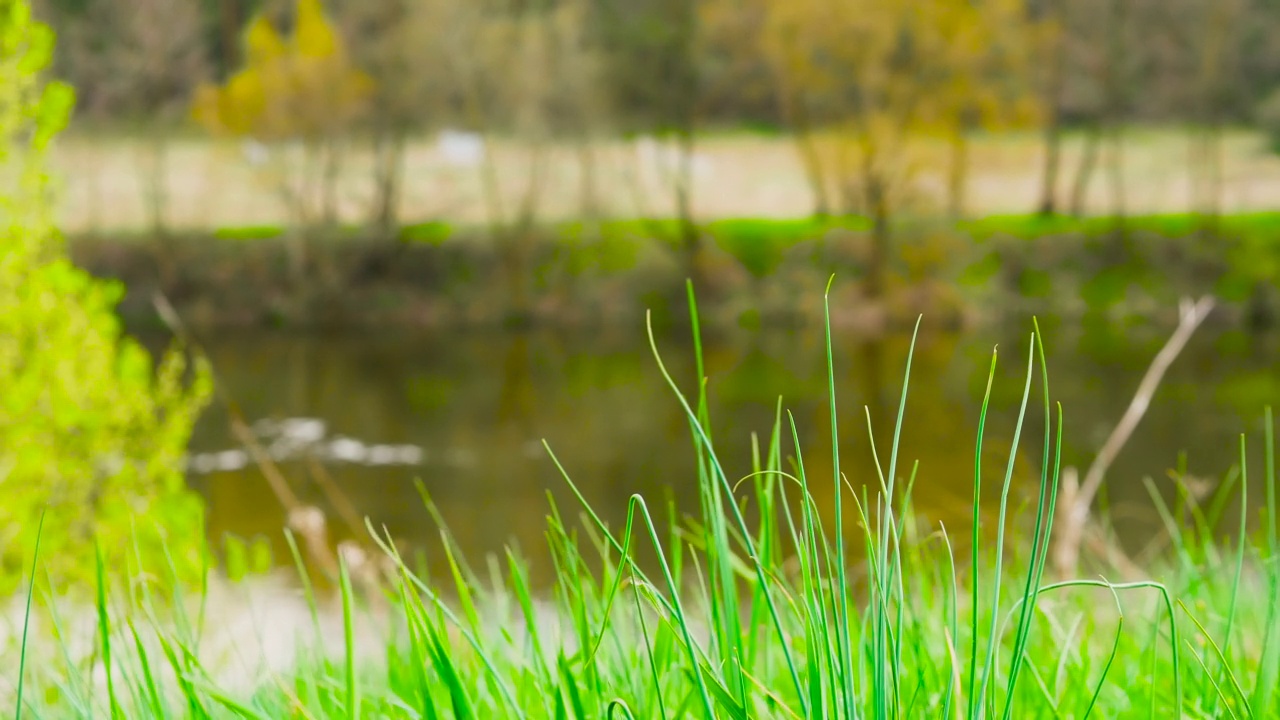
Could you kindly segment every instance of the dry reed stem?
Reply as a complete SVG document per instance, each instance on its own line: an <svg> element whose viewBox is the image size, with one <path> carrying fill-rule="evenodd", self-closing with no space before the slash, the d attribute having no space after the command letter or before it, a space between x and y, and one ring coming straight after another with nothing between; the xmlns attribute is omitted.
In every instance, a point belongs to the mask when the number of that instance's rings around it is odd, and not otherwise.
<svg viewBox="0 0 1280 720"><path fill-rule="evenodd" d="M1193 302L1185 297L1180 301L1178 325L1151 363L1141 381L1130 404L1098 452L1080 483L1076 469L1068 468L1063 471L1059 498L1057 528L1053 551L1055 569L1061 577L1073 577L1077 572L1081 547L1085 542L1090 509L1108 470L1129 439L1144 415L1166 372L1214 307L1216 301L1210 295ZM1132 562L1116 562L1115 555L1116 548L1112 548L1109 559L1123 569ZM1098 547L1098 538L1096 533L1090 533L1090 547Z"/></svg>

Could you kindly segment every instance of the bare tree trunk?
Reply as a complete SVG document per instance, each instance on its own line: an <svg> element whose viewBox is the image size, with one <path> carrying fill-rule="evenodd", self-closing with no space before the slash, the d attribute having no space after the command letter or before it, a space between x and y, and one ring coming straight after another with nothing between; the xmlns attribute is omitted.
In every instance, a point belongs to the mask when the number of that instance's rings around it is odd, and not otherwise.
<svg viewBox="0 0 1280 720"><path fill-rule="evenodd" d="M329 226L337 225L339 218L337 202L338 195L337 188L341 175L341 139L335 136L329 136L323 144L324 158L321 181L322 185L321 216L324 223Z"/></svg>
<svg viewBox="0 0 1280 720"><path fill-rule="evenodd" d="M798 96L783 77L779 93L783 114L790 124L802 165L810 186L814 201L814 216L820 218L828 217L831 212L831 205L828 198L828 190L821 157L813 137L813 129L807 108L802 97Z"/></svg>
<svg viewBox="0 0 1280 720"><path fill-rule="evenodd" d="M866 296L872 300L882 300L886 294L888 270L891 254L891 232L889 222L885 182L879 175L874 173L866 179L866 200L873 222L866 288Z"/></svg>
<svg viewBox="0 0 1280 720"><path fill-rule="evenodd" d="M599 200L596 156L591 137L585 134L579 142L578 155L580 169L579 190L579 197L580 211L584 220L594 222L601 213Z"/></svg>
<svg viewBox="0 0 1280 720"><path fill-rule="evenodd" d="M167 224L168 186L167 167L168 131L161 121L150 131L149 138L145 143L142 182L142 188L152 239L157 249L157 256L161 287L171 288L176 280L176 262Z"/></svg>
<svg viewBox="0 0 1280 720"><path fill-rule="evenodd" d="M1122 218L1126 212L1125 184L1123 166L1123 151L1124 93L1126 50L1125 25L1128 18L1128 0L1111 0L1107 36L1107 45L1104 68L1104 110L1103 121L1111 143L1109 161L1112 212L1115 217Z"/></svg>
<svg viewBox="0 0 1280 720"><path fill-rule="evenodd" d="M954 220L959 220L963 218L965 212L967 185L969 166L969 146L967 129L959 128L953 135L951 139L951 153L948 182L948 210L950 217Z"/></svg>
<svg viewBox="0 0 1280 720"><path fill-rule="evenodd" d="M404 167L404 155L405 139L403 133L390 129L381 130L375 139L374 158L374 179L375 197L372 223L375 230L381 237L390 238L394 236L398 226L398 214Z"/></svg>
<svg viewBox="0 0 1280 720"><path fill-rule="evenodd" d="M1073 184L1070 202L1070 213L1078 217L1084 214L1087 197L1088 189L1096 163L1102 137L1102 129L1099 121L1095 120L1094 124L1088 129L1085 139L1081 157Z"/></svg>
<svg viewBox="0 0 1280 720"><path fill-rule="evenodd" d="M530 307L530 295L528 285L529 268L532 263L531 247L537 223L537 213L542 195L546 152L542 138L535 138L529 157L526 183L518 210L511 226L505 236L506 247L504 251L508 264L510 299L510 311L514 317L521 318L528 314Z"/></svg>
<svg viewBox="0 0 1280 720"><path fill-rule="evenodd" d="M1218 91L1222 78L1223 57L1237 4L1231 0L1210 3L1207 10L1197 83L1198 116L1201 127L1193 130L1191 159L1193 164L1190 169L1193 192L1192 204L1208 232L1214 231L1221 208L1223 186L1222 119L1218 104Z"/></svg>
<svg viewBox="0 0 1280 720"><path fill-rule="evenodd" d="M1110 148L1108 168L1110 176L1111 202L1111 210L1114 218L1124 218L1126 214L1126 195L1124 173L1123 150L1123 129L1119 123L1113 123L1109 130Z"/></svg>
<svg viewBox="0 0 1280 720"><path fill-rule="evenodd" d="M697 119L701 79L697 67L697 55L698 17L695 3L679 0L670 3L675 12L671 51L681 64L677 66L677 78L672 93L669 119L677 137L679 161L673 190L679 227L680 245L685 256L686 268L689 278L700 284L701 235L695 219L693 195L693 164L696 145Z"/></svg>
<svg viewBox="0 0 1280 720"><path fill-rule="evenodd" d="M681 131L679 147L679 165L675 182L675 192L677 216L679 221L681 244L685 252L690 272L696 274L701 239L695 219L692 201L693 164L695 143L692 128Z"/></svg>
<svg viewBox="0 0 1280 720"><path fill-rule="evenodd" d="M168 201L167 172L168 132L161 122L149 132L150 137L146 144L146 155L144 176L142 180L144 185L144 195L151 232L157 237L162 237L167 234L167 207Z"/></svg>
<svg viewBox="0 0 1280 720"><path fill-rule="evenodd" d="M1058 117L1058 112L1053 111L1050 122L1046 125L1044 141L1045 145L1045 160L1041 184L1041 196L1037 210L1038 214L1042 216L1051 216L1057 214L1057 190L1061 150L1061 129Z"/></svg>
<svg viewBox="0 0 1280 720"><path fill-rule="evenodd" d="M1048 4L1049 20L1056 25L1049 49L1048 70L1044 103L1048 113L1044 128L1045 158L1041 183L1041 190L1038 213L1043 216L1055 215L1057 211L1057 194L1062 142L1061 107L1061 97L1064 87L1066 56L1063 39L1065 19L1061 0L1055 0Z"/></svg>

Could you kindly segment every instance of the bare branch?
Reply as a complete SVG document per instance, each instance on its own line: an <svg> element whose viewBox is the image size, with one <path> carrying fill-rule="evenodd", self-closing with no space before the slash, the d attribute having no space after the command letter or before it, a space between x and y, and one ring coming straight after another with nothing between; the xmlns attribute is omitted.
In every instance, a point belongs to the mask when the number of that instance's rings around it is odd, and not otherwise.
<svg viewBox="0 0 1280 720"><path fill-rule="evenodd" d="M1130 404L1089 467L1081 483L1074 468L1068 468L1063 474L1060 498L1060 523L1055 545L1054 558L1058 571L1064 575L1073 575L1076 569L1090 508L1109 469L1143 417L1165 373L1182 351L1191 337L1215 306L1215 300L1210 296L1204 296L1193 303L1189 298L1182 298L1179 305L1179 322L1174 332L1153 360L1141 381Z"/></svg>

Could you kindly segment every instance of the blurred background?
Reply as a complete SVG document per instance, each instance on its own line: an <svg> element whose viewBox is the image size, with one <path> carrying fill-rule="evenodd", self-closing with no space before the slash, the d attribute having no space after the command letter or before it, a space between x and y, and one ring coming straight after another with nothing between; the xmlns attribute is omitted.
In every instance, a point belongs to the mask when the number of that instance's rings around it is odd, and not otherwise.
<svg viewBox="0 0 1280 720"><path fill-rule="evenodd" d="M157 349L170 337L152 305L157 293L171 302L208 354L228 399L205 412L192 441L189 480L205 497L212 537L263 538L286 563L281 499L231 422L240 417L301 499L325 510L335 537L363 537L363 515L436 553L420 489L433 498L466 551L495 551L512 538L537 555L551 495L571 514L577 508L542 444L544 438L604 517L620 520L631 492L697 508L689 429L649 350L644 319L651 312L657 346L686 394L698 388L685 280L697 293L716 447L732 476L750 471L753 432L768 438L779 400L794 413L814 477L830 456L822 293L832 275L831 316L846 469L853 483L875 482L863 406L885 456L914 323L921 316L903 444L903 458L920 460L917 509L961 535L970 511L974 437L993 347L1003 348L993 403L993 469L1008 456L1033 314L1046 332L1052 392L1065 400L1067 464L1088 466L1175 322L1178 297L1213 293L1220 306L1170 370L1145 419L1114 465L1105 499L1131 551L1159 525L1144 480L1171 495L1177 479L1212 489L1238 459L1235 437L1258 431L1264 406L1275 402L1280 212L1280 5L1266 0L41 0L36 13L58 33L54 72L77 88L77 114L56 148L59 219L76 262L129 288L120 310L130 330ZM1015 479L1031 493L1041 464L1038 419Z"/></svg>

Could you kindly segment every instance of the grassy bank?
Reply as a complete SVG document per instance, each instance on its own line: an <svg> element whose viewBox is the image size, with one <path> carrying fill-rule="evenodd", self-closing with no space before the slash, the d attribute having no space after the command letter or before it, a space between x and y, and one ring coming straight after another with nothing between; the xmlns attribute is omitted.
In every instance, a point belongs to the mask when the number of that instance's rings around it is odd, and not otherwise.
<svg viewBox="0 0 1280 720"><path fill-rule="evenodd" d="M979 495L982 485L1002 487L1000 510L956 537L911 512L915 465L897 452L901 433L927 432L899 414L892 438L873 439L888 452L868 468L841 468L837 453L831 477L808 476L793 424L779 402L775 426L758 444L751 475L726 477L716 453L704 388L692 393L662 373L688 420L702 504L698 517L672 524L683 529L665 537L654 531L654 516L671 510L633 496L625 527L605 527L587 505L550 511L547 537L560 579L547 595L534 594L518 550L490 561L487 572L454 553L447 569L455 582L443 588L383 537L387 573L376 591L358 592L352 578L359 565L339 567L332 597L307 580L315 630L289 639L300 649L291 663L228 683L202 643L200 614L174 616L141 577L119 578L100 571L92 659L83 664L61 662L55 640L27 642L19 708L24 716L119 714L128 717L206 717L579 718L1204 717L1270 717L1280 710L1280 637L1273 427L1267 414L1264 469L1239 467L1239 487L1263 480L1268 488L1263 527L1234 541L1217 538L1217 505L1165 508L1171 549L1146 577L1116 584L1117 569L1095 564L1082 579L1057 579L1047 567L1060 471L1062 409L1052 399L1040 336L1029 333L1027 344L1004 354L1026 372L1018 426L1031 414L1044 417L1044 435L1027 441L1040 466L1041 485L1030 497L1010 497L1009 484L1021 436L1015 433L1003 477L955 471ZM863 422L830 391L831 434L857 432ZM833 515L819 516L809 498L817 484L839 488ZM842 472L870 479L880 492L850 493ZM337 637L325 637L321 612L337 618ZM1256 510L1240 504L1240 525L1253 528ZM983 453L985 402L974 455ZM124 597L105 592L114 583L131 589ZM910 393L910 355L900 394ZM254 640L246 638L240 655L254 653ZM835 381L828 334L828 375Z"/></svg>
<svg viewBox="0 0 1280 720"><path fill-rule="evenodd" d="M1232 304L1236 317L1266 324L1280 314L1278 245L1280 213L1252 213L1207 219L1185 214L1083 219L1024 215L991 216L956 223L904 216L896 225L887 301L877 308L859 300L872 249L868 223L862 218L775 220L764 218L725 219L700 225L701 249L691 258L681 246L678 224L669 220L618 220L595 223L570 222L538 226L521 235L496 237L482 226L433 223L408 226L393 238L375 237L358 229L339 229L303 237L274 226L229 227L216 231L154 238L140 235L72 236L75 261L99 275L122 280L130 291L121 311L133 320L154 319L149 298L163 291L195 325L441 326L528 323L575 326L639 322L644 307L677 318L684 279L697 276L709 324L816 323L820 319L802 299L806 290L836 273L836 323L841 326L909 325L919 314L950 328L983 315L980 308L1077 314L1088 312L1152 315L1173 307L1178 296L1213 292Z"/></svg>
<svg viewBox="0 0 1280 720"><path fill-rule="evenodd" d="M64 177L59 225L71 233L135 233L152 227L150 188L163 191L165 225L178 232L209 232L222 225L283 225L293 219L278 189L283 166L273 159L255 167L238 143L217 142L194 132L174 136L168 147L166 168L159 178L148 175L152 137L108 132L89 133L73 130L60 139L54 159L58 176ZM691 194L696 217L708 221L752 215L771 218L802 217L814 211L814 195L792 136L723 131L699 137ZM548 144L538 183L537 217L556 223L581 217L588 202L598 218L671 215L676 210L669 160L644 150L639 142L617 137L600 137L592 144L589 194L584 188L581 145L572 140ZM412 138L406 147L400 216L410 223L434 220L463 225L488 222L490 207L480 166L451 163L433 136ZM970 171L965 209L977 216L1025 212L1038 207L1044 150L1040 132L973 133L969 145ZM1134 127L1125 132L1121 173L1125 181L1125 212L1132 214L1170 213L1188 209L1201 168L1192 162L1187 128ZM1271 209L1280 186L1280 157L1270 152L1263 134L1249 130L1224 131L1222 208L1227 214ZM338 216L347 223L367 220L373 207L373 154L362 142L352 141L344 155L337 187ZM951 147L943 138L918 142L907 161L916 169L912 207L939 212L945 205ZM529 147L498 137L492 147L502 206L516 209L527 194ZM1083 132L1069 132L1063 141L1059 187L1060 207L1068 208L1086 142ZM1115 171L1105 153L1084 200L1084 212L1094 215L1114 212L1110 181Z"/></svg>

